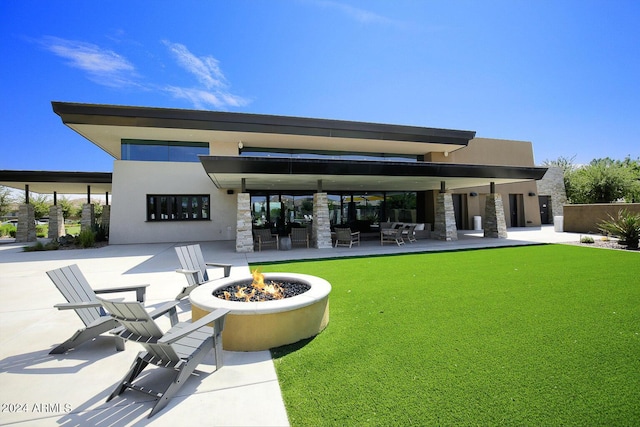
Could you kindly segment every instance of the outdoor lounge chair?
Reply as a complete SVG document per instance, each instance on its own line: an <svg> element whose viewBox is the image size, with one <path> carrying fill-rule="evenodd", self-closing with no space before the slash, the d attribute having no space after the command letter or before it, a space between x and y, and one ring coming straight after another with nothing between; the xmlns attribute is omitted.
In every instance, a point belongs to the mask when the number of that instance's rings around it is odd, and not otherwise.
<svg viewBox="0 0 640 427"><path fill-rule="evenodd" d="M350 248L355 244L360 245L360 231L351 232L350 228L335 228L336 236L336 240L335 247L342 246L347 246Z"/></svg>
<svg viewBox="0 0 640 427"><path fill-rule="evenodd" d="M417 226L417 224L406 224L402 230L402 234L403 240L407 240L408 242L413 243L417 241L415 235L415 229Z"/></svg>
<svg viewBox="0 0 640 427"><path fill-rule="evenodd" d="M272 234L269 229L254 229L253 232L254 240L254 244L260 252L263 246L275 246L276 249L279 250L279 236L276 234Z"/></svg>
<svg viewBox="0 0 640 427"><path fill-rule="evenodd" d="M225 317L229 310L225 309L218 309L194 322L181 322L174 325L164 334L141 304L136 302L119 302L100 299L103 305L123 327L118 335L123 339L140 343L145 348L137 356L132 366L108 398L107 402L119 395L129 388L148 394L158 399L150 413L149 418L165 407L170 400L182 386L209 352L214 349L216 370L220 369L223 364L221 333L224 327ZM150 364L172 371L172 381L162 390L151 390L148 385L141 385L133 380ZM168 305L175 310L176 300ZM213 327L206 326L213 321Z"/></svg>
<svg viewBox="0 0 640 427"><path fill-rule="evenodd" d="M229 277L232 264L210 263L205 262L200 245L195 243L195 245L177 246L175 250L179 259L182 268L175 271L184 274L188 282L188 286L184 287L181 292L174 299L179 300L189 295L191 291L201 284L210 281L207 270L207 266L224 268L224 277Z"/></svg>
<svg viewBox="0 0 640 427"><path fill-rule="evenodd" d="M309 248L309 236L308 232L306 228L292 228L291 230L290 237L292 245L303 245Z"/></svg>
<svg viewBox="0 0 640 427"><path fill-rule="evenodd" d="M103 310L101 303L97 298L96 294L135 291L137 301L144 302L147 285L143 285L96 290L92 289L77 265L75 264L46 272L49 277L68 302L54 305L58 310L73 309L83 322L85 327L80 329L66 341L51 350L49 354L61 354L77 346L119 326L117 322ZM116 337L116 347L118 351L124 350L124 341Z"/></svg>
<svg viewBox="0 0 640 427"><path fill-rule="evenodd" d="M382 230L380 235L381 237L381 245L384 245L386 243L395 243L399 246L405 244L402 236L403 228L399 227L399 228L386 229Z"/></svg>

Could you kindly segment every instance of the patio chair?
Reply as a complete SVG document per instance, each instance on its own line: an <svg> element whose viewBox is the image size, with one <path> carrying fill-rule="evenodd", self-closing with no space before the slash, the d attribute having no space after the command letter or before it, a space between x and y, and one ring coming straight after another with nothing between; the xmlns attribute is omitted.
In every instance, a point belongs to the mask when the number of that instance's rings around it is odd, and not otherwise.
<svg viewBox="0 0 640 427"><path fill-rule="evenodd" d="M386 243L395 243L399 246L405 244L402 236L403 228L394 228L382 230L380 235L381 237L381 245L384 245Z"/></svg>
<svg viewBox="0 0 640 427"><path fill-rule="evenodd" d="M263 246L275 246L276 249L279 250L279 236L276 234L272 234L269 229L254 229L253 232L254 240L254 244L260 252Z"/></svg>
<svg viewBox="0 0 640 427"><path fill-rule="evenodd" d="M309 234L306 228L292 228L289 236L291 240L292 245L306 245L307 248L309 248Z"/></svg>
<svg viewBox="0 0 640 427"><path fill-rule="evenodd" d="M119 326L103 309L95 294L135 291L137 301L144 302L147 285L143 285L93 290L76 264L45 272L68 302L54 305L59 310L73 309L82 321L86 327L77 330L69 339L52 349L49 354L61 354ZM116 337L116 347L118 351L124 350L124 341Z"/></svg>
<svg viewBox="0 0 640 427"><path fill-rule="evenodd" d="M210 280L207 271L207 266L224 268L224 277L229 277L232 264L212 263L205 262L200 245L195 243L195 245L175 246L175 250L180 262L182 268L175 271L184 274L188 282L188 286L184 287L174 300L179 300L189 295L194 288Z"/></svg>
<svg viewBox="0 0 640 427"><path fill-rule="evenodd" d="M406 224L402 230L402 234L403 240L407 240L408 242L413 243L417 241L415 237L415 229L417 226L417 224Z"/></svg>
<svg viewBox="0 0 640 427"><path fill-rule="evenodd" d="M137 356L130 369L107 398L107 402L121 394L127 389L133 389L150 395L158 399L148 417L150 418L166 406L171 399L182 386L209 352L214 351L216 371L223 367L222 342L221 334L228 309L218 309L194 322L181 322L174 325L165 334L141 304L136 302L119 302L100 299L104 307L124 327L118 335L123 339L140 343L144 349ZM148 384L141 385L144 380L137 382L135 380L149 364L171 371L171 381L160 390L151 390ZM175 308L176 301L170 304ZM213 327L207 325L213 322Z"/></svg>
<svg viewBox="0 0 640 427"><path fill-rule="evenodd" d="M350 228L335 228L336 236L336 240L335 247L342 246L347 246L350 248L355 244L360 245L360 231L352 232Z"/></svg>

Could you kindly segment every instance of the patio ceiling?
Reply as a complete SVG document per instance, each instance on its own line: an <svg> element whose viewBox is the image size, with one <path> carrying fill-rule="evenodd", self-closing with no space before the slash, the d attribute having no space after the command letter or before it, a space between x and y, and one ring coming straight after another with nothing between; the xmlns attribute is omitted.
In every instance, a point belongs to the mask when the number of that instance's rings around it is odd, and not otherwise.
<svg viewBox="0 0 640 427"><path fill-rule="evenodd" d="M100 194L111 193L112 183L112 173L108 172L77 172L55 171L30 171L0 170L0 185L20 190L25 190L27 185L29 186L29 192L48 195L53 193L64 194L87 194L89 186L91 194Z"/></svg>
<svg viewBox="0 0 640 427"><path fill-rule="evenodd" d="M465 188L486 185L492 182L499 184L542 179L547 168L528 167L471 165L421 162L415 163L303 159L213 156L200 156L201 161L206 172L217 187L224 189L240 189L244 180L246 190L272 190L276 191L299 190L316 191L321 179L323 191L416 191L440 189L440 181L445 181L447 189Z"/></svg>

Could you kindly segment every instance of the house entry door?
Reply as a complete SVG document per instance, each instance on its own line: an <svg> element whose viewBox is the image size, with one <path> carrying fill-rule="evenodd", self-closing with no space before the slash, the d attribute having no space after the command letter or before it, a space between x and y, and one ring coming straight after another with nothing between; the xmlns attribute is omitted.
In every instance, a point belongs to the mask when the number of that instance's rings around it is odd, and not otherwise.
<svg viewBox="0 0 640 427"><path fill-rule="evenodd" d="M510 223L510 227L522 227L524 226L523 203L523 194L509 194Z"/></svg>
<svg viewBox="0 0 640 427"><path fill-rule="evenodd" d="M550 206L550 196L539 196L540 215L541 219L541 224L550 224L549 208Z"/></svg>

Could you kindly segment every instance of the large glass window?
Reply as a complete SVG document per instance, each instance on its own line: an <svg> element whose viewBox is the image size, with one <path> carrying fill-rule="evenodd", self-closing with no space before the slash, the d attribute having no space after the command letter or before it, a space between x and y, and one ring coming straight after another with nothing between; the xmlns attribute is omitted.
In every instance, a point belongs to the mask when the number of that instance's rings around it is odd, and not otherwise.
<svg viewBox="0 0 640 427"><path fill-rule="evenodd" d="M389 221L394 222L402 222L415 223L417 214L417 194L414 192L395 192L393 193L387 193L386 198L386 215Z"/></svg>
<svg viewBox="0 0 640 427"><path fill-rule="evenodd" d="M124 139L121 142L121 159L126 160L149 161L199 162L199 155L209 155L209 144L205 142L173 141L145 140Z"/></svg>
<svg viewBox="0 0 640 427"><path fill-rule="evenodd" d="M339 226L348 226L356 230L365 232L378 230L381 222L408 222L415 223L417 219L417 192L366 192L364 193L334 193L328 194L329 219L332 227ZM301 193L264 193L252 193L251 199L253 226L259 228L269 228L275 232L288 234L291 227L310 226L313 221L313 195Z"/></svg>
<svg viewBox="0 0 640 427"><path fill-rule="evenodd" d="M244 148L241 152L241 156L262 157L292 158L311 159L348 160L392 161L397 162L418 162L418 156L412 155L405 155L382 153L366 153L352 152L312 150L269 148L250 148Z"/></svg>
<svg viewBox="0 0 640 427"><path fill-rule="evenodd" d="M253 226L257 228L269 228L282 234L288 234L291 227L302 227L309 226L312 220L313 210L313 195L301 194L275 194L255 194L251 196L251 202Z"/></svg>
<svg viewBox="0 0 640 427"><path fill-rule="evenodd" d="M179 221L210 220L210 195L147 195L147 221Z"/></svg>

